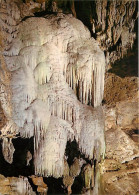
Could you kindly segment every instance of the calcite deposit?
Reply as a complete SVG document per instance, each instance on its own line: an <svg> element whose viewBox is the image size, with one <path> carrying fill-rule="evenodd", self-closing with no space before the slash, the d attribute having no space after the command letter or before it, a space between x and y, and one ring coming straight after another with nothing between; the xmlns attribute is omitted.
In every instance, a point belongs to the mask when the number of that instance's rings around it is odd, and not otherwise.
<svg viewBox="0 0 139 195"><path fill-rule="evenodd" d="M5 176L0 175L0 194L46 194L51 192L57 194L57 190L63 190L62 192L87 194L94 195L118 195L130 195L137 194L138 190L138 159L139 155L138 148L138 79L135 72L136 69L135 60L128 58L126 60L126 55L133 58L136 54L134 42L137 42L137 1L121 1L117 0L111 1L104 0L88 1L73 1L27 0L23 1L11 0L0 0L0 136L1 140L0 155L4 157L0 159L0 169ZM24 176L14 177L14 171L6 172L3 167L3 162L9 164L12 168L18 158L16 155L21 155L25 170ZM15 144L18 139L24 140L28 139L29 143L34 145L19 152L24 154L16 153L18 145ZM72 154L66 152L69 144L76 143L76 149L71 147ZM17 175L23 165L18 165ZM117 61L116 65L112 63L124 57L123 61ZM55 184L60 186L55 189ZM107 71L111 66L112 70ZM34 141L31 143L32 136Z"/></svg>
<svg viewBox="0 0 139 195"><path fill-rule="evenodd" d="M126 55L129 50L132 50L135 41L137 37L136 29L137 27L137 20L138 16L137 12L138 8L138 1L134 0L116 0L112 1L106 0L82 1L75 1L71 0L70 3L68 0L60 1L57 0L53 1L46 1L46 10L51 10L54 1L57 7L56 12L61 12L61 10L64 12L72 12L74 16L81 20L88 27L91 32L93 37L95 37L103 51L105 51L106 61L107 67L105 68L109 69L112 63Z"/></svg>
<svg viewBox="0 0 139 195"><path fill-rule="evenodd" d="M15 150L15 149L12 142L12 138L10 138L4 137L2 143L2 150L4 158L7 162L11 164L13 161L13 154Z"/></svg>
<svg viewBox="0 0 139 195"><path fill-rule="evenodd" d="M6 124L1 130L2 133L9 132L13 132L27 138L34 136L34 158L35 174L39 174L45 176L53 176L57 178L63 176L65 150L67 141L76 139L82 152L87 158L91 159L95 158L99 161L104 157L105 149L103 112L101 107L101 103L103 98L104 86L105 60L104 54L100 49L96 41L92 38L87 28L78 20L71 15L58 14L57 16L53 15L48 15L38 18L31 17L22 22L18 7L12 3L10 8L7 0L7 4L2 3L1 22L2 30L5 46L1 54L4 58L0 73L1 75L1 94L0 98L2 107L7 120ZM6 150L4 147L3 153L5 157ZM16 16L12 13L16 10ZM12 156L13 149L10 153Z"/></svg>

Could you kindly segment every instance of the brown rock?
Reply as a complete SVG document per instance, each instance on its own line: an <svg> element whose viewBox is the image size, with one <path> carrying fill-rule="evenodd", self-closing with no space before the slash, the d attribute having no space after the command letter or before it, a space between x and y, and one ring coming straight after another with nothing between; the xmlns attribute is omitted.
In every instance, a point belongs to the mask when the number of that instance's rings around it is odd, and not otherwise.
<svg viewBox="0 0 139 195"><path fill-rule="evenodd" d="M0 175L0 194L3 195L7 195L5 194L10 195L35 195L35 193L32 189L30 184L29 183L27 178L25 177L7 177L7 178L2 175Z"/></svg>
<svg viewBox="0 0 139 195"><path fill-rule="evenodd" d="M64 169L63 174L64 178L65 176L69 176L69 166L66 159L64 159Z"/></svg>
<svg viewBox="0 0 139 195"><path fill-rule="evenodd" d="M104 172L115 171L117 171L126 167L125 165L120 163L117 161L113 159L105 159L102 165L103 169Z"/></svg>
<svg viewBox="0 0 139 195"><path fill-rule="evenodd" d="M44 183L43 178L44 177L31 176L31 180L32 179L34 185L39 186L45 188L47 188L47 185Z"/></svg>
<svg viewBox="0 0 139 195"><path fill-rule="evenodd" d="M116 108L114 107L109 107L111 108L105 107L104 106L105 120L105 131L112 129L116 129L117 124L116 123L116 119L117 115L116 112Z"/></svg>
<svg viewBox="0 0 139 195"><path fill-rule="evenodd" d="M12 139L11 138L9 139L5 137L4 136L2 143L2 150L3 156L5 160L6 161L11 164L13 161L13 155L15 150L14 146L12 142Z"/></svg>
<svg viewBox="0 0 139 195"><path fill-rule="evenodd" d="M71 186L73 185L74 179L73 177L69 176L65 176L63 179L63 183L68 192L68 195L70 195L72 193Z"/></svg>
<svg viewBox="0 0 139 195"><path fill-rule="evenodd" d="M133 119L132 123L137 130L139 126L139 118L137 117Z"/></svg>
<svg viewBox="0 0 139 195"><path fill-rule="evenodd" d="M125 194L129 195L133 194L137 194L138 190L138 175L137 170L133 170L127 171L123 170L125 171L109 172L104 174L103 177L103 186L105 186L104 193L106 195Z"/></svg>
<svg viewBox="0 0 139 195"><path fill-rule="evenodd" d="M84 173L85 187L87 189L89 189L94 186L94 169L93 168L95 167L92 168L90 164L88 164L84 167L83 171Z"/></svg>
<svg viewBox="0 0 139 195"><path fill-rule="evenodd" d="M139 157L138 147L136 143L127 135L122 130L118 129L119 130L110 130L106 132L106 157L110 159L114 159L122 163L129 161L135 158L135 157Z"/></svg>
<svg viewBox="0 0 139 195"><path fill-rule="evenodd" d="M102 182L103 190L102 190L104 195L113 195L118 194L125 195L125 194L129 195L133 194L137 194L138 188L138 182L137 175L139 170L138 169L138 159L130 160L132 161L122 164L120 163L115 160L110 159L106 159L102 164L103 173L102 176L101 180Z"/></svg>
<svg viewBox="0 0 139 195"><path fill-rule="evenodd" d="M122 126L122 128L128 128L129 125L130 127L130 129L133 122L136 118L138 114L138 100L131 100L133 101L128 101L120 102L116 104L117 112L117 125ZM134 124L133 126L132 128L134 128Z"/></svg>
<svg viewBox="0 0 139 195"><path fill-rule="evenodd" d="M38 185L37 190L39 193L43 193L44 194L42 195L47 194L48 188L42 187L43 186L39 186Z"/></svg>
<svg viewBox="0 0 139 195"><path fill-rule="evenodd" d="M138 78L134 77L128 77L122 78L118 76L111 73L107 73L105 79L104 97L105 103L108 105L115 106L116 103L122 101L128 100L137 99L138 95Z"/></svg>

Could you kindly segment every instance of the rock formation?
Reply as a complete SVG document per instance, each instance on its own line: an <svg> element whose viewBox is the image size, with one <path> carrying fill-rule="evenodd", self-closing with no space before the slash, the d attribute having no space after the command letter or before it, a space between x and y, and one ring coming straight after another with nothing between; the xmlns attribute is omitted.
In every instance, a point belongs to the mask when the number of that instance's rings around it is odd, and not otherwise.
<svg viewBox="0 0 139 195"><path fill-rule="evenodd" d="M75 1L71 0L71 1L66 0L62 1L54 0L57 4L57 9L60 13L61 10L66 13L67 12L72 12L74 16L81 20L90 30L92 34L97 40L100 44L100 48L101 47L105 53L107 66L106 69L110 68L111 63L112 63L126 55L128 51L132 49L135 40L137 35L135 30L136 28L137 17L138 17L137 13L138 5L137 1L133 0L132 1L128 0L117 0L111 1L107 0L81 1ZM46 9L51 11L52 3L53 1L46 1Z"/></svg>
<svg viewBox="0 0 139 195"><path fill-rule="evenodd" d="M2 175L0 175L0 194L4 195L5 194L20 195L24 195L28 194L28 195L32 194L30 195L35 195L35 193L32 189L31 185L29 183L27 178L25 177L18 177L20 178L14 177L7 177L7 178Z"/></svg>
<svg viewBox="0 0 139 195"><path fill-rule="evenodd" d="M26 150L24 160L29 170L32 165L33 160L35 171L32 173L36 176L27 175L28 177L17 178L1 176L3 183L0 182L0 194L9 193L15 191L19 194L35 194L34 189L36 189L36 193L48 194L49 188L45 183L52 177L57 178L58 182L61 178L64 186L67 190L69 194L74 190L74 182L77 186L78 177L82 182L82 194L88 194L92 195L103 194L134 194L138 191L137 178L137 159L139 155L138 148L138 137L137 133L138 125L138 112L137 107L138 103L137 88L138 79L135 76L135 70L127 66L126 55L134 53L133 48L137 35L136 31L137 21L137 1L102 1L98 0L94 1L52 1L38 0L34 1L0 0L0 127L1 149L4 158L12 167L16 148L13 141L19 137L25 139L34 137L34 152L29 149ZM76 155L71 163L65 151L68 143L71 142L76 140L81 157ZM127 71L123 70L120 63L113 69L112 63L124 57ZM8 191L4 192L1 185L12 187ZM105 155L104 121L105 121L106 154ZM113 73L106 72L112 66ZM17 187L12 188L14 182ZM104 154L106 159L103 162ZM33 191L30 185L30 183L33 187ZM20 186L22 190L17 189Z"/></svg>
<svg viewBox="0 0 139 195"><path fill-rule="evenodd" d="M12 140L11 138L4 137L2 143L2 151L4 158L7 162L11 164L13 161L13 154L15 150L13 145Z"/></svg>
<svg viewBox="0 0 139 195"><path fill-rule="evenodd" d="M103 112L101 107L101 103L103 98L105 65L105 58L96 41L91 37L89 32L85 26L71 15L58 14L57 16L53 15L48 15L38 18L31 17L21 22L20 11L15 3L2 1L2 8L1 17L2 34L5 44L2 53L3 62L1 66L1 104L8 123L0 130L4 134L7 132L18 134L22 137L27 138L34 136L34 159L35 173L46 177L51 176L58 178L63 176L64 164L64 157L67 141L75 139L78 143L81 151L87 158L91 159L95 158L98 161L104 157L105 149ZM76 175L71 175L72 177L79 175L81 166L79 165ZM5 150L2 151L7 161ZM10 8L8 2L12 4ZM12 14L15 10L16 15Z"/></svg>
<svg viewBox="0 0 139 195"><path fill-rule="evenodd" d="M44 182L42 177L31 176L32 181L35 186L37 186L37 192L39 192L41 194L47 194L48 188L46 184Z"/></svg>
<svg viewBox="0 0 139 195"><path fill-rule="evenodd" d="M16 18L7 15L5 10L5 22L3 19L3 34L6 30L4 23L10 28L14 25L19 29L13 32L15 34L12 38L10 32L6 37L5 41L8 48L3 51L5 61L6 71L10 76L9 82L4 89L4 93L10 98L1 97L2 106L7 119L7 123L3 129L9 131L8 126L9 123L16 128L16 133L20 133L24 137L30 137L34 136L35 147L34 161L35 169L35 173L45 176L50 176L59 177L63 175L63 162L67 140L75 138L79 143L79 146L83 153L91 159L93 158L93 151L96 150L96 157L99 161L101 155L104 155L105 148L104 133L103 134L104 125L102 111L99 107L103 98L104 84L105 60L104 55L99 48L95 40L91 38L89 32L82 23L71 16L62 14L58 16L51 15L44 18L30 18L16 25ZM2 77L2 85L6 84L8 78ZM86 105L92 105L97 108L93 109ZM8 16L12 21L7 22ZM17 20L20 16L17 11ZM11 37L9 45L8 36ZM4 69L3 67L1 74Z"/></svg>

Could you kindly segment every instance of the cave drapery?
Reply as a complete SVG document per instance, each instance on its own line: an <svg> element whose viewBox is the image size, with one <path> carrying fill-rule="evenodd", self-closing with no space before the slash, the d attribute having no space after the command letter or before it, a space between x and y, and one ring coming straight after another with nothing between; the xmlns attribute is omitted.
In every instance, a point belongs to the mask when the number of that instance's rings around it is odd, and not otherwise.
<svg viewBox="0 0 139 195"><path fill-rule="evenodd" d="M6 117L6 123L1 132L15 133L24 138L34 137L34 160L35 174L47 177L52 176L58 178L63 176L64 168L64 158L67 141L76 139L80 150L88 159L95 159L98 161L104 157L105 150L104 127L104 119L101 104L103 98L104 86L105 62L105 57L94 38L92 38L88 29L78 20L71 15L65 15L61 13L54 15L47 15L44 17L31 17L22 21L20 17L20 13L17 6L12 1L5 5L3 0L1 17L2 35L4 42L4 48L1 54L0 81L0 99L3 110ZM11 138L3 138L2 150L6 161L12 164L14 149Z"/></svg>
<svg viewBox="0 0 139 195"><path fill-rule="evenodd" d="M106 0L84 1L64 0L0 0L0 194L35 194L66 193L80 193L93 195L104 194L136 194L138 190L138 133L138 113L137 108L138 102L137 54L138 28L138 2L129 0L123 1L116 0L112 1ZM105 140L104 137L104 125L105 127Z"/></svg>

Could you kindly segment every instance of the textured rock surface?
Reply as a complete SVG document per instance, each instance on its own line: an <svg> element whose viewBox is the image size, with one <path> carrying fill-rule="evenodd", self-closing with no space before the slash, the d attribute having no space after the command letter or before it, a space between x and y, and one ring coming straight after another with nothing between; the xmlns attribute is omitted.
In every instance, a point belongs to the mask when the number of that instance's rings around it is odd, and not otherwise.
<svg viewBox="0 0 139 195"><path fill-rule="evenodd" d="M20 178L14 177L5 177L1 175L0 176L0 194L5 195L3 194L18 195L35 195L35 191L34 193L31 186L29 183L27 178L23 177L18 177Z"/></svg>
<svg viewBox="0 0 139 195"><path fill-rule="evenodd" d="M10 138L4 137L2 141L2 151L4 158L7 162L11 164L13 161L13 156L15 149L12 142L12 138Z"/></svg>
<svg viewBox="0 0 139 195"><path fill-rule="evenodd" d="M122 78L116 75L111 73L107 73L105 77L105 84L104 97L103 101L104 99L105 104L112 106L115 106L116 103L120 101L122 101L136 99L138 98L138 83L139 81L137 77L126 77Z"/></svg>
<svg viewBox="0 0 139 195"><path fill-rule="evenodd" d="M46 184L44 183L43 178L44 177L41 177L31 176L32 181L35 186L37 186L37 192L41 194L47 194L48 188Z"/></svg>
<svg viewBox="0 0 139 195"><path fill-rule="evenodd" d="M125 101L118 102L115 104L115 102L113 102L113 105L116 104L114 105L116 106L112 106L108 105L109 106L104 107L105 113L105 124L106 128L105 129L106 131L112 129L119 129L119 128L123 130L134 130L138 129L138 108L138 99L134 98L136 99L125 100Z"/></svg>
<svg viewBox="0 0 139 195"><path fill-rule="evenodd" d="M101 181L102 179L102 186L104 187L102 193L105 194L137 194L138 190L138 176L137 178L138 172L138 156L139 158L138 147L139 140L138 129L139 126L138 121L138 92L137 88L138 78L134 77L129 77L121 78L113 74L107 74L105 82L105 88L104 99L106 104L104 107L105 113L106 147L106 158L102 166L103 171Z"/></svg>
<svg viewBox="0 0 139 195"><path fill-rule="evenodd" d="M103 184L104 189L103 194L125 194L129 194L127 195L133 194L137 194L139 189L138 182L138 175L139 171L138 164L138 159L128 162L124 164L118 163L118 162L114 160L110 160L106 159L104 162L103 167L103 174L101 179Z"/></svg>
<svg viewBox="0 0 139 195"><path fill-rule="evenodd" d="M57 8L56 11L59 12L62 10L64 12L72 12L74 16L81 20L90 30L93 36L97 39L100 44L101 48L106 52L106 58L107 64L113 63L118 59L122 58L123 56L127 54L128 50L132 49L134 41L135 41L137 34L136 30L137 26L136 24L137 20L137 12L138 6L137 1L133 1L127 0L126 1L118 0L111 1L107 0L85 1L72 1L74 0L68 1L69 0L59 1L55 0L55 1L46 1L46 10L52 10L53 2L55 2Z"/></svg>
<svg viewBox="0 0 139 195"><path fill-rule="evenodd" d="M129 161L135 158L135 157L139 157L138 147L137 143L136 143L132 140L131 139L126 133L118 129L114 131L110 130L106 132L106 143L107 141L106 157L110 159L115 159L120 162L123 163L127 161Z"/></svg>
<svg viewBox="0 0 139 195"><path fill-rule="evenodd" d="M6 117L4 115L3 111L1 107L1 104L0 106L0 129L2 129L2 128L6 123Z"/></svg>
<svg viewBox="0 0 139 195"><path fill-rule="evenodd" d="M104 84L105 62L104 54L100 49L96 41L92 38L87 28L78 20L71 15L57 14L59 15L48 15L38 18L31 17L21 21L22 15L17 5L11 2L11 7L3 1L1 9L5 10L1 14L2 20L1 29L4 39L4 45L2 55L3 60L0 73L1 75L1 94L0 98L2 107L8 123L1 129L2 136L8 132L18 134L22 137L29 138L34 136L34 158L35 173L46 177L51 176L58 178L63 176L64 168L64 157L67 141L76 139L80 150L87 158L99 161L104 157L105 150L104 129L104 122L103 111L101 107L101 103L103 98ZM80 161L74 164L70 168L70 175L74 178L79 175L82 165ZM16 13L16 15L13 14L13 9ZM4 156L6 156L3 149Z"/></svg>
<svg viewBox="0 0 139 195"><path fill-rule="evenodd" d="M26 5L19 1L14 4L12 1L7 1L8 3L0 7L1 11L0 24L1 28L0 33L0 51L4 51L5 58L0 54L1 69L0 73L1 91L1 105L6 98L6 105L0 111L0 129L1 137L6 136L8 140L15 136L19 131L17 125L10 121L13 115L11 104L11 86L9 87L11 79L19 77L20 85L25 78L20 76L17 71L28 62L29 67L34 70L34 76L37 87L47 85L51 79L52 75L52 68L65 55L62 63L67 60L68 67L66 73L67 90L60 100L54 99L50 101L51 107L56 108L51 110L51 114L54 115L50 123L50 129L54 128L53 122L56 125L57 109L61 114L60 107L60 101L64 96L64 106L67 107L64 117L68 119L70 134L65 136L73 136L75 132L75 126L73 127L70 122L72 114L69 115L71 107L72 98L74 97L75 102L73 112L76 106L80 107L81 103L86 104L90 103L90 98L87 97L87 90L88 86L84 86L85 80L87 84L95 80L90 80L92 71L96 64L93 60L97 61L100 57L100 52L94 55L91 63L90 53L95 52L99 50L96 42L90 38L89 31L69 15L65 16L61 12L67 13L71 12L87 26L100 44L101 48L105 51L107 65L116 60L122 58L132 46L136 37L137 9L137 1L84 1L80 2L76 1L52 1L36 0L36 2L26 0ZM124 59L123 66L118 60L117 65L112 67L113 72L119 75L107 73L105 79L105 86L103 104L103 108L105 115L106 145L106 158L101 167L102 170L100 180L103 186L101 194L108 194L112 195L137 194L138 188L138 180L137 176L138 172L137 166L138 162L138 136L137 132L138 126L138 100L137 89L138 81L136 77L128 77L136 75L134 65L136 63L128 58ZM0 187L0 194L15 194L33 194L31 187L28 183L27 178L21 179L12 177L8 178L1 176L0 186L5 186L4 188ZM94 172L91 180L91 169L90 164L86 164L84 170L82 177L85 181L84 186L87 190L91 184L94 188ZM63 164L67 165L64 170L64 184L71 194L71 186L74 182L74 178L69 175L69 165L65 163L63 158ZM86 127L85 121L98 120L98 118L89 117L92 109L88 112L88 106L83 106L82 108L89 114L80 111L80 117L83 125L82 128ZM32 88L27 88L24 92L21 87L19 91L27 101L27 107L34 102L35 93L27 95ZM47 189L46 185L42 181L42 177L35 177L34 184L36 184L38 193L46 193ZM50 16L45 18L31 18L27 19L27 16L41 16L40 11L58 12L58 16ZM7 152L3 152L7 161L11 164L12 160L13 150L6 149ZM30 125L26 127L26 135L21 127L20 131L23 137L28 137L34 133L29 130L33 127ZM41 153L37 149L36 158L40 161L36 162L40 170L41 164L40 158L45 157L45 149L42 156L38 157ZM19 192L17 188L13 187L13 183L18 183L20 179L21 190L26 182L27 188ZM55 90L57 95L59 94L58 90L62 86L60 76L58 83L60 83L51 89ZM67 98L67 94L71 94L70 105L65 104ZM47 60L48 69L45 69L45 54L47 53L48 61ZM43 45L46 42L51 43L52 47ZM97 116L100 111L96 109L93 114ZM93 190L88 190L85 194L93 194ZM23 108L18 106L17 111L21 113ZM37 95L39 101L47 97L43 97ZM36 107L33 111L33 117L36 117ZM52 57L60 54L60 58L55 57L55 63ZM36 30L39 23L43 27ZM61 121L59 116L58 120L62 125L64 120ZM92 104L93 106L96 100L92 98ZM51 31L51 25L53 33L49 34L48 29ZM97 49L92 50L92 43ZM27 75L27 68L22 75ZM37 142L39 139L40 134L37 133ZM73 89L74 93L70 92L69 88ZM102 95L100 95L99 104L102 99ZM90 63L94 64L90 70ZM40 95L42 89L37 90ZM24 120L20 114L20 120ZM46 48L49 52L44 53ZM89 140L93 141L91 135ZM37 20L37 27L34 21ZM133 55L131 51L128 55ZM75 64L77 69L73 69ZM81 83L76 81L81 79ZM94 122L90 124L94 127ZM6 67L5 62L7 63L8 67ZM43 144L40 149L44 148ZM44 30L44 34L40 36ZM47 36L43 36L46 32ZM64 53L68 53L67 57ZM58 100L58 105L55 104ZM34 89L34 82L32 86ZM79 99L76 98L75 93ZM91 46L90 39L92 40ZM2 95L7 91L4 96ZM38 56L41 56L39 60ZM21 61L26 63L20 63ZM14 78L14 72L16 73ZM63 124L67 126L67 123Z"/></svg>
<svg viewBox="0 0 139 195"><path fill-rule="evenodd" d="M37 0L33 2L32 0L22 1L18 1L20 2L15 1L18 6L20 10L21 14L20 13L21 18L25 18L27 16L31 16L35 15L40 16L39 12L53 13L51 12L58 13L62 12L67 13L72 13L76 17L82 21L90 30L94 38L95 38L99 41L101 48L105 51L107 64L111 65L111 62L115 62L116 60L121 58L126 55L129 50L133 48L133 44L137 36L137 13L138 1L133 0L133 1L128 0L124 1L120 0L110 1L107 0L103 1L99 0L95 1L88 1L60 0L62 1L56 0Z"/></svg>

